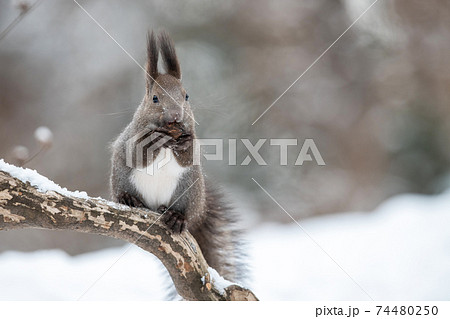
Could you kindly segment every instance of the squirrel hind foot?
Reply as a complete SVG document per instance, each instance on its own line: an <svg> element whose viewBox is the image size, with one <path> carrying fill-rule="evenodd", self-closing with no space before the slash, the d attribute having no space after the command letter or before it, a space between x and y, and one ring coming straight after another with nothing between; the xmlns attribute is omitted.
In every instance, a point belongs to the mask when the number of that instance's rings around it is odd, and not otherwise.
<svg viewBox="0 0 450 319"><path fill-rule="evenodd" d="M164 216L162 216L162 219L163 223L174 233L178 234L182 232L186 229L186 222L185 217L181 212L171 209L169 209L162 205L158 208L157 212Z"/></svg>

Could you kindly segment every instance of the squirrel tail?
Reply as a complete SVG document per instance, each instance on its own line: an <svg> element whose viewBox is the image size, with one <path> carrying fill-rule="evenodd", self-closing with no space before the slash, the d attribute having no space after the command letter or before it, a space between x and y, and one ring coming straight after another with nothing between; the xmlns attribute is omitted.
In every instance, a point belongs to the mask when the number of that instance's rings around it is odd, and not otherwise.
<svg viewBox="0 0 450 319"><path fill-rule="evenodd" d="M247 269L245 265L244 243L242 237L242 232L238 227L238 220L236 215L232 208L225 202L223 193L219 188L207 181L206 184L206 208L205 217L203 223L192 232L198 243L208 264L219 272L226 279L236 283L245 284L247 280Z"/></svg>

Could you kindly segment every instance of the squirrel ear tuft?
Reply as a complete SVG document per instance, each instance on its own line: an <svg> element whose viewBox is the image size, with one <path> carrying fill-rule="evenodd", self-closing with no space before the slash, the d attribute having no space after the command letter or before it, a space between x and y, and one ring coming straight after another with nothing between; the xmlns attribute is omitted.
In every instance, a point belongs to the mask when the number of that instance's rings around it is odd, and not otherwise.
<svg viewBox="0 0 450 319"><path fill-rule="evenodd" d="M158 76L158 60L159 52L157 44L156 38L153 31L152 31L147 34L147 63L146 67L147 77L146 75L147 83L147 91L150 92L151 87Z"/></svg>
<svg viewBox="0 0 450 319"><path fill-rule="evenodd" d="M161 31L159 35L159 42L161 53L167 73L171 75L180 80L181 80L181 72L179 62L176 53L174 44L167 32Z"/></svg>

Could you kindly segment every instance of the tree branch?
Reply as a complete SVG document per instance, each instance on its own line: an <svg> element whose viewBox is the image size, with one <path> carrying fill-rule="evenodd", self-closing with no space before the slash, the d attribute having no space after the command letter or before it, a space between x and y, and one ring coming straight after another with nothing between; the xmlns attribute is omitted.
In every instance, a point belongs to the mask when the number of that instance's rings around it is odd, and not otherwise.
<svg viewBox="0 0 450 319"><path fill-rule="evenodd" d="M99 198L82 198L59 193L53 190L42 192L39 188L12 176L7 172L0 169L0 230L10 230L24 228L40 228L58 230L65 229L97 234L125 240L138 246L159 258L168 271L179 294L187 300L257 300L256 296L248 289L235 285L226 287L224 292L214 286L214 282L208 272L208 265L201 252L197 243L191 234L184 232L180 235L173 235L158 219L159 215L151 211L133 208L109 202Z"/></svg>

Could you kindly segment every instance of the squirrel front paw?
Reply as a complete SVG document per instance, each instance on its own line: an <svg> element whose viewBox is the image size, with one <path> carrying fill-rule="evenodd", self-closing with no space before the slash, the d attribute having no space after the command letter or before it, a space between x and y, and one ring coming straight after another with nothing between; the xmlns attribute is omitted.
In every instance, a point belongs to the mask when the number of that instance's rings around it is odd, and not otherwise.
<svg viewBox="0 0 450 319"><path fill-rule="evenodd" d="M186 150L190 147L192 146L193 140L192 135L184 134L185 135L181 135L178 139L173 139L167 142L167 145L170 149L175 150L182 151Z"/></svg>
<svg viewBox="0 0 450 319"><path fill-rule="evenodd" d="M142 208L145 207L145 206L140 199L133 195L127 192L123 192L123 193L119 195L118 200L119 203L122 204L132 207Z"/></svg>
<svg viewBox="0 0 450 319"><path fill-rule="evenodd" d="M175 210L169 209L162 205L158 208L157 212L162 215L162 220L165 225L172 231L177 234L181 233L186 227L186 223L185 216L180 212Z"/></svg>

